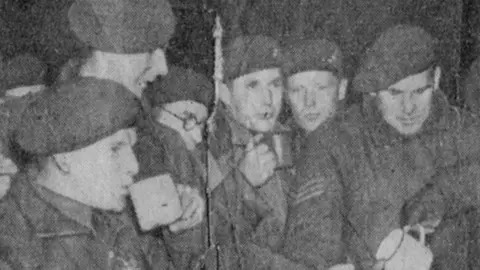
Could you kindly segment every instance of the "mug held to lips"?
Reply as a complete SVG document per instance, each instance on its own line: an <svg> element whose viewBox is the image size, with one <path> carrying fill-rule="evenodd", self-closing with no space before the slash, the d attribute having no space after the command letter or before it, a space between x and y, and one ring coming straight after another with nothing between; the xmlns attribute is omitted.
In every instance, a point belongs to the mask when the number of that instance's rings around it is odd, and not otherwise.
<svg viewBox="0 0 480 270"><path fill-rule="evenodd" d="M181 217L183 211L178 193L174 183L170 175L168 173L143 180L130 186L130 193L137 217L140 226L143 231L147 231L159 226L171 224L179 218Z"/></svg>

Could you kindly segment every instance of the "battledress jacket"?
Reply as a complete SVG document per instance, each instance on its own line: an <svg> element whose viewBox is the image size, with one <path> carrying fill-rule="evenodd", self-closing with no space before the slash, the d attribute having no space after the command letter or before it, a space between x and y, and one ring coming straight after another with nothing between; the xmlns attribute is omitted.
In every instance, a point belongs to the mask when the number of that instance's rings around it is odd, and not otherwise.
<svg viewBox="0 0 480 270"><path fill-rule="evenodd" d="M0 206L0 269L15 269L76 270L95 269L104 270L123 269L171 269L166 254L165 248L161 242L148 236L140 236L135 229L131 217L131 213L126 212L118 214L95 210L51 191L34 183L34 177L23 174L18 174L11 187Z"/></svg>
<svg viewBox="0 0 480 270"><path fill-rule="evenodd" d="M383 121L379 112L375 110L374 101L366 99L362 107L354 107L347 112L342 122L323 126L309 136L305 152L298 165L294 191L296 195L290 211L287 236L284 251L295 259L318 269L324 269L339 262L347 254L357 269L368 269L372 267L379 244L391 231L401 226L402 209L405 204L428 184L436 185L448 202L459 202L457 209L470 205L479 206L480 180L480 124L474 116L466 114L449 105L444 96L437 91L434 95L431 117L426 120L420 133L410 137L402 137L391 127Z"/></svg>
<svg viewBox="0 0 480 270"><path fill-rule="evenodd" d="M137 131L138 139L134 147L134 151L137 157L139 164L139 174L135 177L139 180L161 174L170 174L175 184L181 184L189 186L198 190L205 199L203 171L197 164L193 151L189 151L180 135L174 130L164 125L151 121L145 121ZM198 225L193 228L174 233L165 227L149 232L156 237L163 239L167 247L167 251L176 269L196 269L201 256L207 248L206 235L207 229L204 218L203 224Z"/></svg>

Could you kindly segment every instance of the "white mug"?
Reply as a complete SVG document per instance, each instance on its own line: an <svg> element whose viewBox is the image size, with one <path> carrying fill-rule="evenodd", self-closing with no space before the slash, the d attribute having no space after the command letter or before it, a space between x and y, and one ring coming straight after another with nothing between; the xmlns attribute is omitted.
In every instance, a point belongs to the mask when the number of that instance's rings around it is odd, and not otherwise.
<svg viewBox="0 0 480 270"><path fill-rule="evenodd" d="M146 179L133 184L129 189L132 200L140 227L144 231L150 230L158 226L171 224L182 216L182 210L180 199L174 183L169 174L162 175Z"/></svg>
<svg viewBox="0 0 480 270"><path fill-rule="evenodd" d="M404 229L397 229L391 232L381 243L377 251L376 258L379 261L384 261L384 270L429 270L433 260L433 252L425 244L425 229L420 225L418 225L413 227L409 226L404 227ZM420 234L420 240L417 240L408 233L413 230L417 230Z"/></svg>

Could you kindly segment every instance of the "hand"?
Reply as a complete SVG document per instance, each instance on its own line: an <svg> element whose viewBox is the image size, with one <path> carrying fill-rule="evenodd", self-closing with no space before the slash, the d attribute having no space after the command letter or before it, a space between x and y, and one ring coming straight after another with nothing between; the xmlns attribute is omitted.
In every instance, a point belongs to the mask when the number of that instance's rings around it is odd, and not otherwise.
<svg viewBox="0 0 480 270"><path fill-rule="evenodd" d="M440 191L436 187L430 186L425 188L420 191L411 199L407 203L404 207L404 212L406 216L406 225L412 225L420 224L426 229L426 233L432 233L434 230L440 223L443 217L446 207L446 203Z"/></svg>
<svg viewBox="0 0 480 270"><path fill-rule="evenodd" d="M178 184L177 187L178 194L179 194L183 212L181 218L177 221L169 225L169 227L172 232L176 232L192 228L202 222L205 211L205 203L198 190L185 185Z"/></svg>
<svg viewBox="0 0 480 270"><path fill-rule="evenodd" d="M275 154L271 151L267 145L263 143L257 144L263 137L261 133L252 139L248 144L246 148L246 154L244 159L240 164L240 169L243 173L252 186L259 186L263 184L273 175L277 162Z"/></svg>

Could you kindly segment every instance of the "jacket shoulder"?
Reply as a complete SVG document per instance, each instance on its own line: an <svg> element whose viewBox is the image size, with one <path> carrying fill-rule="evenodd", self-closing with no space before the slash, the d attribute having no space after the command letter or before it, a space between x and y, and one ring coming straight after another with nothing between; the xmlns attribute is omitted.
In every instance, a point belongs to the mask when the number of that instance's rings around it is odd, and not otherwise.
<svg viewBox="0 0 480 270"><path fill-rule="evenodd" d="M32 226L26 216L22 211L19 203L16 199L14 194L8 193L4 199L0 204L0 265L4 264L9 266L13 269L30 269L41 264L42 256L41 257L42 251L40 243L36 239Z"/></svg>

